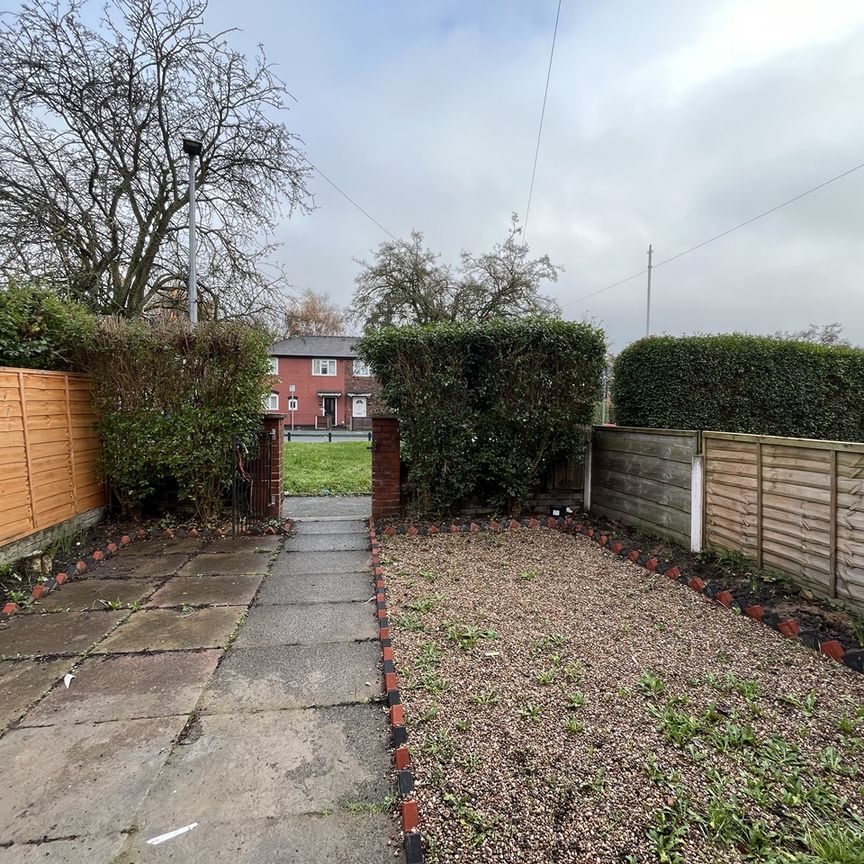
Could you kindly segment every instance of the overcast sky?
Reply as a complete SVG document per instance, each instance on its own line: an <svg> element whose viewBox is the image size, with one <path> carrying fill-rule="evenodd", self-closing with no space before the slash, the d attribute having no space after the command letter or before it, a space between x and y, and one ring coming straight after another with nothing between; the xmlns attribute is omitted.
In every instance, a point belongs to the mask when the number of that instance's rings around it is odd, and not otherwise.
<svg viewBox="0 0 864 864"><path fill-rule="evenodd" d="M645 333L645 277L582 301L571 302L644 268L649 241L659 262L864 161L864 4L859 0L774 0L638 2L634 0L563 1L528 235L531 250L566 268L557 283L546 287L570 319L595 318L605 329L615 352ZM298 101L285 119L304 140L307 156L397 237L421 229L429 246L454 260L461 248L484 252L505 236L512 210L524 217L557 1L553 0L441 0L437 2L294 2L211 0L208 28L240 27L232 43L250 50L261 42ZM795 330L812 323L843 322L847 338L864 345L864 169L789 207L654 272L651 331L658 333ZM280 256L295 284L324 292L343 305L349 301L359 258L366 257L387 236L321 179L314 177L315 213L284 220Z"/></svg>

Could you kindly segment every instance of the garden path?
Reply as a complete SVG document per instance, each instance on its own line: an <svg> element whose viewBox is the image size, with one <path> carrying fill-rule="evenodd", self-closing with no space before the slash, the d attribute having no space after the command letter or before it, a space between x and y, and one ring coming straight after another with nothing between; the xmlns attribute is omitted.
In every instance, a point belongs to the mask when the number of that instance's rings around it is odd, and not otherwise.
<svg viewBox="0 0 864 864"><path fill-rule="evenodd" d="M383 803L391 788L385 719L378 702L382 697L366 527L360 519L334 521L311 515L298 523L295 537L223 539L207 545L196 539L140 541L94 571L93 577L66 585L39 604L43 614L17 614L0 631L0 652L5 658L0 665L0 753L6 791L0 801L0 864L37 861L142 864L149 862L340 862L368 864L393 860L399 844ZM151 841L194 824L192 828L158 844ZM66 688L65 673L75 674Z"/></svg>

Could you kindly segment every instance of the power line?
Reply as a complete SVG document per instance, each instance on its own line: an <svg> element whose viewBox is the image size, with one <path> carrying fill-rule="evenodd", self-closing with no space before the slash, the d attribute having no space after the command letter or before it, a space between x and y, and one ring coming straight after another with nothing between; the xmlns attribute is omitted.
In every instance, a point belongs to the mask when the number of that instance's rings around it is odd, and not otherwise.
<svg viewBox="0 0 864 864"><path fill-rule="evenodd" d="M331 186L372 222L396 242L399 238L395 235L376 219L355 200L315 165L306 159L307 164Z"/></svg>
<svg viewBox="0 0 864 864"><path fill-rule="evenodd" d="M724 231L698 243L653 265L654 269L669 263L703 247L759 220L863 168L863 162L775 206L736 225ZM647 267L623 279L590 293L563 304L562 308L585 300L610 290L647 273Z"/></svg>
<svg viewBox="0 0 864 864"><path fill-rule="evenodd" d="M545 85L536 145L530 186L523 233L523 240L527 235L528 221L529 219L537 166L548 93L557 36L562 0L558 0L558 3Z"/></svg>

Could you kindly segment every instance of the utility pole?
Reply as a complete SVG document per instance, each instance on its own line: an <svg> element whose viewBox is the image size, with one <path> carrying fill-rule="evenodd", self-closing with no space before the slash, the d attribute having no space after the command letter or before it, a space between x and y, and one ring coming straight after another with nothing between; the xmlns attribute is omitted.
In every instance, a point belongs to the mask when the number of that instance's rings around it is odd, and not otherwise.
<svg viewBox="0 0 864 864"><path fill-rule="evenodd" d="M189 313L190 323L194 326L198 321L197 286L197 249L196 226L195 177L195 161L201 154L203 145L201 141L193 138L183 137L183 149L189 160L189 185L188 189L189 201L189 240L188 291Z"/></svg>
<svg viewBox="0 0 864 864"><path fill-rule="evenodd" d="M648 257L647 278L647 298L646 321L646 337L650 336L651 298L651 283L653 264L653 249L650 243L647 253Z"/></svg>

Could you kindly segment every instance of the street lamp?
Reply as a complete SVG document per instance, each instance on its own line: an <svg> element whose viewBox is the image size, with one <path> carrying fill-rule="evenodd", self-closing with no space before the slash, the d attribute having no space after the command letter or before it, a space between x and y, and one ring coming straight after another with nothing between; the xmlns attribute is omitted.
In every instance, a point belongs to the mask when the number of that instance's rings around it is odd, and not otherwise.
<svg viewBox="0 0 864 864"><path fill-rule="evenodd" d="M196 232L195 177L195 159L201 155L203 145L201 141L190 137L183 137L183 151L189 158L189 258L188 281L189 315L191 325L197 324L198 317L197 302L197 285L196 262L197 253Z"/></svg>

